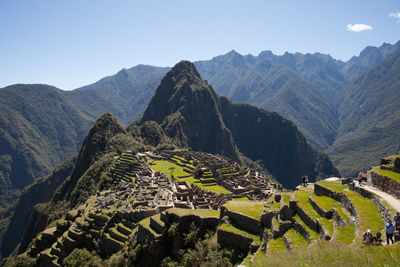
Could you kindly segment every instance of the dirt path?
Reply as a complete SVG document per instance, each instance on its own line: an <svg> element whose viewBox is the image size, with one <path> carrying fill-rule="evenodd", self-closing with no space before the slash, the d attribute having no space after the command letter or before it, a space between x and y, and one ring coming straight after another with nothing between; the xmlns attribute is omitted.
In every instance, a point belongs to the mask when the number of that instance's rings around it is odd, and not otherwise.
<svg viewBox="0 0 400 267"><path fill-rule="evenodd" d="M400 211L400 200L387 193L376 188L371 186L366 185L362 185L362 189L363 188L379 196L391 205L395 210ZM393 213L392 215L394 215Z"/></svg>

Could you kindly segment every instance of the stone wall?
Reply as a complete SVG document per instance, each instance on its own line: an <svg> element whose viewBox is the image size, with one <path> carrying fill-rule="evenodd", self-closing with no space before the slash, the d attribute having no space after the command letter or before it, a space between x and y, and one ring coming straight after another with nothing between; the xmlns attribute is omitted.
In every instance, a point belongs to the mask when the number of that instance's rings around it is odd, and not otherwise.
<svg viewBox="0 0 400 267"><path fill-rule="evenodd" d="M358 216L354 207L346 195L342 193L337 193L329 189L318 184L314 184L314 193L319 196L325 196L330 197L340 202L341 202L342 206L346 208L351 214L352 216L356 217Z"/></svg>
<svg viewBox="0 0 400 267"><path fill-rule="evenodd" d="M249 232L256 234L260 234L262 231L259 220L256 219L246 215L239 213L233 212L224 207L221 207L220 219L221 218L225 217L223 216L228 216L233 224L237 225L241 228Z"/></svg>
<svg viewBox="0 0 400 267"><path fill-rule="evenodd" d="M400 183L399 183L392 179L388 177L384 176L381 175L372 171L369 171L370 183L375 187L383 191L396 197L396 198L400 198Z"/></svg>
<svg viewBox="0 0 400 267"><path fill-rule="evenodd" d="M290 201L290 208L295 211L296 214L298 214L305 224L313 230L318 232L319 228L318 226L318 222L313 220L310 216L306 213L298 206L296 201Z"/></svg>
<svg viewBox="0 0 400 267"><path fill-rule="evenodd" d="M327 210L329 211L324 210L320 207L318 205L312 198L309 198L309 201L310 203L320 216L330 219L332 219L333 215L333 210Z"/></svg>
<svg viewBox="0 0 400 267"><path fill-rule="evenodd" d="M253 239L249 237L235 233L219 229L218 228L217 237L218 243L222 245L226 245L231 247L235 247L243 250L247 252L248 251L250 250L251 244L253 241Z"/></svg>
<svg viewBox="0 0 400 267"><path fill-rule="evenodd" d="M295 220L293 222L293 226L297 232L301 234L307 241L310 245L311 241L310 235L309 233L303 225L299 223Z"/></svg>
<svg viewBox="0 0 400 267"><path fill-rule="evenodd" d="M272 224L272 220L278 213L278 211L272 210L273 211L269 211L262 214L260 220L261 224L268 228L271 228ZM289 210L291 211L290 208Z"/></svg>

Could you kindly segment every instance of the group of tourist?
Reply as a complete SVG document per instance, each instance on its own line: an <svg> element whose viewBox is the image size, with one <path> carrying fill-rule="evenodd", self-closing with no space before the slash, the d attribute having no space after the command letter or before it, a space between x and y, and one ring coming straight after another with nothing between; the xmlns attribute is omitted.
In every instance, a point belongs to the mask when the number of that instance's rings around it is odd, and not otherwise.
<svg viewBox="0 0 400 267"><path fill-rule="evenodd" d="M361 186L363 181L367 182L367 178L366 173L362 172L359 172L357 180L359 182L359 186Z"/></svg>
<svg viewBox="0 0 400 267"><path fill-rule="evenodd" d="M391 240L392 245L393 244L398 240L400 240L400 212L397 212L395 216L393 218L394 224L393 224L391 219L388 219L386 225L385 223L386 235L386 241L387 245L389 245ZM382 236L380 232L377 232L375 236L373 235L369 229L363 234L363 245L382 245L383 239L382 241Z"/></svg>

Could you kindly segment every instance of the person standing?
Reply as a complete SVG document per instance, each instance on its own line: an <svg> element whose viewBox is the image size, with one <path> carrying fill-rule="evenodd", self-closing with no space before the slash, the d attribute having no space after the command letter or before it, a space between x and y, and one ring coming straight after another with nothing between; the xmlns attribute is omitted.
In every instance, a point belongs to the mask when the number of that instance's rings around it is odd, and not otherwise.
<svg viewBox="0 0 400 267"><path fill-rule="evenodd" d="M392 244L394 243L393 238L393 236L395 229L394 225L393 225L391 220L389 219L385 225L386 230L387 244L388 245L389 245L389 241L393 242L392 243Z"/></svg>
<svg viewBox="0 0 400 267"><path fill-rule="evenodd" d="M302 183L305 188L306 186L306 175L303 175L302 178Z"/></svg>

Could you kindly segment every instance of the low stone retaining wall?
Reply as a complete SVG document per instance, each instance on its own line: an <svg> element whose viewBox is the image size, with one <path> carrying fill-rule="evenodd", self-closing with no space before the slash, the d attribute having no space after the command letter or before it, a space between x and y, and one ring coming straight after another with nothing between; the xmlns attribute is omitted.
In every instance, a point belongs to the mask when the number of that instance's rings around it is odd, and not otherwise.
<svg viewBox="0 0 400 267"><path fill-rule="evenodd" d="M239 226L243 229L249 232L256 234L260 234L262 231L259 220L256 219L249 216L231 211L224 207L221 207L220 218L223 218L224 216L228 216L232 222L234 224Z"/></svg>
<svg viewBox="0 0 400 267"><path fill-rule="evenodd" d="M298 206L296 201L290 201L290 208L296 212L306 225L312 229L313 230L318 232L319 227L318 226L318 222L313 220L309 215Z"/></svg>
<svg viewBox="0 0 400 267"><path fill-rule="evenodd" d="M318 206L318 205L310 196L309 201L310 203L320 216L330 219L332 219L333 215L333 210L329 210L327 211Z"/></svg>
<svg viewBox="0 0 400 267"><path fill-rule="evenodd" d="M330 197L338 201L350 212L352 216L356 217L358 216L354 207L348 198L344 193L337 193L329 189L318 184L314 184L314 193L319 196L325 196Z"/></svg>
<svg viewBox="0 0 400 267"><path fill-rule="evenodd" d="M337 223L339 227L341 227L345 226L348 222L345 221L344 218L341 217L338 212L334 209L333 212L333 220Z"/></svg>
<svg viewBox="0 0 400 267"><path fill-rule="evenodd" d="M219 218L217 217L201 217L195 214L190 214L184 215L182 216L171 212L171 214L168 210L164 213L161 213L161 215L160 219L166 223L166 224L170 225L174 223L177 223L185 225L189 227L191 223L194 223L203 230L208 229L215 229L219 224Z"/></svg>
<svg viewBox="0 0 400 267"><path fill-rule="evenodd" d="M163 233L164 229L165 231L165 226L161 224L157 221L152 218L150 218L150 227L151 227L159 234Z"/></svg>
<svg viewBox="0 0 400 267"><path fill-rule="evenodd" d="M392 179L388 177L379 174L372 171L368 171L368 177L370 177L370 181L369 181L372 185L373 186L379 189L400 199L400 183L399 183Z"/></svg>
<svg viewBox="0 0 400 267"><path fill-rule="evenodd" d="M136 234L137 241L142 244L148 243L151 241L155 240L155 235L152 233L153 232L145 227L144 227L140 224L138 224L138 230Z"/></svg>
<svg viewBox="0 0 400 267"><path fill-rule="evenodd" d="M254 240L250 237L249 237L235 233L228 231L218 229L217 235L217 239L219 244L234 247L241 249L245 251L249 251L251 249L251 245L253 241Z"/></svg>
<svg viewBox="0 0 400 267"><path fill-rule="evenodd" d="M272 220L278 213L278 211L272 210L274 211L269 211L265 213L262 214L260 219L260 223L266 227L269 228L271 228L272 224Z"/></svg>
<svg viewBox="0 0 400 267"><path fill-rule="evenodd" d="M306 230L304 226L295 220L293 220L293 226L297 232L298 232L306 239L309 244L311 243L311 240L309 232Z"/></svg>

